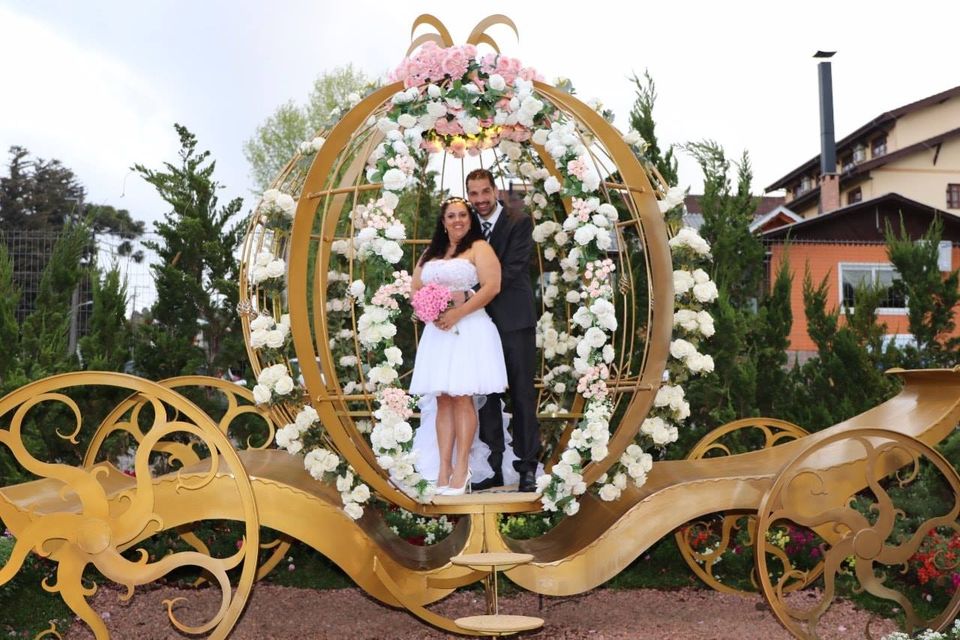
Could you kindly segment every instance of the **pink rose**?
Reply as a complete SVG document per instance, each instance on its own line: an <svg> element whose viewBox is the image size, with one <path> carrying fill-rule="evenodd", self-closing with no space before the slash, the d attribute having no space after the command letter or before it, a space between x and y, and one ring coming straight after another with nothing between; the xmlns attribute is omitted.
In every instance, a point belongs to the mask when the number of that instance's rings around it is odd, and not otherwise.
<svg viewBox="0 0 960 640"><path fill-rule="evenodd" d="M467 147L466 142L464 139L457 137L449 142L447 149L455 158L462 158L466 155Z"/></svg>

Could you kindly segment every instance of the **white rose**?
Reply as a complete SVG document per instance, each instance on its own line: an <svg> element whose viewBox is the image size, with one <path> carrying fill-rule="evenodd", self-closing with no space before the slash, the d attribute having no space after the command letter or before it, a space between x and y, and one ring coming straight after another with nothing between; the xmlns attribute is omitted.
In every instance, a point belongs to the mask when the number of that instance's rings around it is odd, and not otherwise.
<svg viewBox="0 0 960 640"><path fill-rule="evenodd" d="M299 430L303 431L307 429L317 422L319 419L317 412L312 406L305 406L297 415L295 418L295 423Z"/></svg>
<svg viewBox="0 0 960 640"><path fill-rule="evenodd" d="M615 356L615 350L613 346L608 344L603 347L602 354L602 358L605 363L609 364L614 360Z"/></svg>
<svg viewBox="0 0 960 640"><path fill-rule="evenodd" d="M638 132L632 129L623 135L623 139L626 144L631 145L635 145L639 144L642 140L642 138Z"/></svg>
<svg viewBox="0 0 960 640"><path fill-rule="evenodd" d="M259 315L249 323L250 331L270 330L275 324L273 318L268 315Z"/></svg>
<svg viewBox="0 0 960 640"><path fill-rule="evenodd" d="M363 509L359 505L354 502L348 502L344 505L343 509L346 515L352 519L357 520L362 517L363 513Z"/></svg>
<svg viewBox="0 0 960 640"><path fill-rule="evenodd" d="M605 484L600 490L599 495L602 500L607 501L613 501L620 497L621 491L617 487L612 484Z"/></svg>
<svg viewBox="0 0 960 640"><path fill-rule="evenodd" d="M549 133L549 130L543 129L537 129L532 135L531 140L536 144L540 146L544 146L547 141Z"/></svg>
<svg viewBox="0 0 960 640"><path fill-rule="evenodd" d="M365 290L365 283L359 279L352 282L349 288L349 293L353 298L360 299L363 297Z"/></svg>
<svg viewBox="0 0 960 640"><path fill-rule="evenodd" d="M260 384L258 384L253 387L252 393L256 404L263 404L269 402L272 394L269 388Z"/></svg>
<svg viewBox="0 0 960 640"><path fill-rule="evenodd" d="M339 362L340 366L345 367L352 367L357 364L357 360L356 356L350 355L340 357Z"/></svg>
<svg viewBox="0 0 960 640"><path fill-rule="evenodd" d="M673 283L675 294L678 296L684 294L694 286L695 282L691 273L684 270L675 270L673 273Z"/></svg>
<svg viewBox="0 0 960 640"><path fill-rule="evenodd" d="M360 503L366 502L370 497L370 491L368 486L364 484L358 484L352 491L350 495L353 502Z"/></svg>
<svg viewBox="0 0 960 640"><path fill-rule="evenodd" d="M425 104L429 116L435 119L445 116L447 113L447 108L443 102L437 101L430 101Z"/></svg>
<svg viewBox="0 0 960 640"><path fill-rule="evenodd" d="M546 193L551 194L559 192L561 188L561 184L555 176L549 176L544 183L544 189Z"/></svg>
<svg viewBox="0 0 960 640"><path fill-rule="evenodd" d="M392 468L395 464L395 460L393 456L387 455L382 455L377 458L377 462L383 469L388 470Z"/></svg>
<svg viewBox="0 0 960 640"><path fill-rule="evenodd" d="M709 274L702 269L697 268L692 274L693 279L696 284L703 284L709 282L710 278Z"/></svg>
<svg viewBox="0 0 960 640"><path fill-rule="evenodd" d="M384 191L381 196L378 202L381 208L392 212L397 206L399 202L399 197L394 193L390 191Z"/></svg>
<svg viewBox="0 0 960 640"><path fill-rule="evenodd" d="M427 93L430 97L435 99L440 97L442 95L441 88L434 84L429 84L427 87Z"/></svg>
<svg viewBox="0 0 960 640"><path fill-rule="evenodd" d="M685 359L697 353L696 348L688 341L681 339L672 340L670 347L670 352L673 357L677 359Z"/></svg>
<svg viewBox="0 0 960 640"><path fill-rule="evenodd" d="M401 240L405 239L405 227L401 224L397 223L390 226L385 230L385 235L388 239L395 240Z"/></svg>
<svg viewBox="0 0 960 640"><path fill-rule="evenodd" d="M571 500L564 507L564 513L568 516L572 516L578 513L580 506L579 502Z"/></svg>
<svg viewBox="0 0 960 640"><path fill-rule="evenodd" d="M561 456L561 461L567 465L571 465L580 464L581 458L578 452L572 449L566 449Z"/></svg>
<svg viewBox="0 0 960 640"><path fill-rule="evenodd" d="M596 242L598 248L603 251L609 250L612 245L612 237L608 229L597 229Z"/></svg>
<svg viewBox="0 0 960 640"><path fill-rule="evenodd" d="M417 118L410 114L405 113L400 115L398 119L398 123L401 127L405 128L410 128L416 126L417 122Z"/></svg>
<svg viewBox="0 0 960 640"><path fill-rule="evenodd" d="M488 86L492 89L496 91L503 91L506 87L506 83L503 77L499 74L491 74L488 79Z"/></svg>
<svg viewBox="0 0 960 640"><path fill-rule="evenodd" d="M410 441L413 436L413 431L411 425L406 422L399 422L394 428L394 435L397 442L402 443Z"/></svg>
<svg viewBox="0 0 960 640"><path fill-rule="evenodd" d="M265 273L268 278L276 278L281 277L285 274L286 270L285 262L281 259L277 259L270 262L265 268Z"/></svg>
<svg viewBox="0 0 960 640"><path fill-rule="evenodd" d="M380 251L380 255L391 264L395 264L403 258L403 250L397 242L391 240L383 243Z"/></svg>
<svg viewBox="0 0 960 640"><path fill-rule="evenodd" d="M596 327L590 327L586 332L582 342L587 344L592 348L596 349L601 347L607 342L607 336L604 331Z"/></svg>
<svg viewBox="0 0 960 640"><path fill-rule="evenodd" d="M250 345L252 349L258 349L266 345L267 337L270 332L266 330L260 330L252 331L250 338Z"/></svg>
<svg viewBox="0 0 960 640"><path fill-rule="evenodd" d="M400 191L406 186L407 180L406 174L398 168L391 168L386 171L383 176L383 185L386 190L391 191Z"/></svg>
<svg viewBox="0 0 960 640"><path fill-rule="evenodd" d="M402 364L403 360L402 356L402 352L399 348L395 347L388 347L384 352L386 358L389 365L393 366L397 366Z"/></svg>
<svg viewBox="0 0 960 640"><path fill-rule="evenodd" d="M694 285L693 290L693 294L697 300L703 303L709 303L715 301L718 296L718 290L715 283L711 282L706 282Z"/></svg>
<svg viewBox="0 0 960 640"><path fill-rule="evenodd" d="M574 234L574 239L579 245L584 246L588 244L596 237L598 229L593 224L585 224L577 229Z"/></svg>
<svg viewBox="0 0 960 640"><path fill-rule="evenodd" d="M272 331L266 332L266 338L265 343L269 348L278 349L282 347L285 341L286 335L283 330L278 329Z"/></svg>
<svg viewBox="0 0 960 640"><path fill-rule="evenodd" d="M556 255L556 249L553 247L547 247L543 253L544 257L547 261L551 261L555 259Z"/></svg>
<svg viewBox="0 0 960 640"><path fill-rule="evenodd" d="M288 395L294 388L294 383L292 378L288 375L284 375L278 380L274 386L274 391L279 395Z"/></svg>
<svg viewBox="0 0 960 640"><path fill-rule="evenodd" d="M391 367L383 365L380 365L371 369L368 375L368 379L372 382L384 385L388 385L398 378L397 371Z"/></svg>

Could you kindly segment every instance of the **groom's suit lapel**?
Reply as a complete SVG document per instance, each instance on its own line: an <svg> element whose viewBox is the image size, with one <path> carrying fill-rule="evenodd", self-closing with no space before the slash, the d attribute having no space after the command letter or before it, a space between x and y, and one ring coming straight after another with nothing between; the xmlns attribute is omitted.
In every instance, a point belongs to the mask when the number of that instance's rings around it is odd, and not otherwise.
<svg viewBox="0 0 960 640"><path fill-rule="evenodd" d="M507 233L506 230L509 223L508 218L509 214L504 206L494 226L491 231L490 242L498 256L499 256L503 248Z"/></svg>

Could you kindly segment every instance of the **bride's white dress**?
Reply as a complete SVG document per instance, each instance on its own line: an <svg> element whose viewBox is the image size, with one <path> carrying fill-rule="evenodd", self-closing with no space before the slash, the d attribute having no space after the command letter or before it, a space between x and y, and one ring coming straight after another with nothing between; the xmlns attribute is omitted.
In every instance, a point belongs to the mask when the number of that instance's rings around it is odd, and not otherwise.
<svg viewBox="0 0 960 640"><path fill-rule="evenodd" d="M481 403L487 394L504 391L508 383L499 333L485 310L480 309L462 318L453 330L443 331L430 322L425 326L419 342L409 393L420 396L421 421L414 437L413 448L417 455L417 470L426 479L436 479L439 469L439 456L436 434L436 395L472 395ZM479 281L475 265L465 258L453 258L446 260L431 260L424 265L420 276L424 284L435 282L453 291L470 291ZM494 475L487 460L489 449L480 439L478 428L471 447L470 464L473 482L479 482ZM503 460L504 482L509 485L517 481L512 462L515 458L508 440Z"/></svg>

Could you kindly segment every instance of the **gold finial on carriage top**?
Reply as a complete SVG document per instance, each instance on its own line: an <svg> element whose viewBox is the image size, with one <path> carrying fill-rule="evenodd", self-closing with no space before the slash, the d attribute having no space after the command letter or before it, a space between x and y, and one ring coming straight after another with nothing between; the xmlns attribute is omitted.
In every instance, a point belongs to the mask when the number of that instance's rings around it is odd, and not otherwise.
<svg viewBox="0 0 960 640"><path fill-rule="evenodd" d="M407 51L408 56L418 47L427 42L431 41L443 48L452 47L454 43L449 31L439 19L429 14L421 14L414 21L411 31L411 44ZM499 54L500 49L496 42L486 31L492 26L500 24L509 26L519 40L519 34L515 23L508 17L502 14L493 14L481 20L473 29L467 38L466 43L475 45L486 44L492 47ZM436 33L425 33L413 39L413 35L419 26L425 24L430 25L436 29Z"/></svg>

